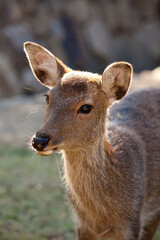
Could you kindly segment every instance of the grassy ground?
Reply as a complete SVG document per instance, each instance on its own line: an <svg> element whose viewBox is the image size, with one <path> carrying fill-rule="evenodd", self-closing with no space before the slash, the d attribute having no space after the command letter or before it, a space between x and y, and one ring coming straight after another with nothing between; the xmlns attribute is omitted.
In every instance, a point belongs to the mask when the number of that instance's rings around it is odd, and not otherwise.
<svg viewBox="0 0 160 240"><path fill-rule="evenodd" d="M60 158L57 154L50 157L33 156L33 153L28 151L15 149L10 147L0 147L0 240L54 240L52 239L61 240L75 240L76 238L74 231L74 225L72 219L71 208L67 201L63 188L61 186L61 178L58 169L58 165L60 165ZM155 239L156 240L160 240L160 232Z"/></svg>
<svg viewBox="0 0 160 240"><path fill-rule="evenodd" d="M32 152L10 148L6 148L0 147L0 240L50 240L54 239L61 240L70 240L75 239L74 226L71 215L71 210L61 185L61 178L59 174L57 165L61 162L57 155L48 157L33 156Z"/></svg>

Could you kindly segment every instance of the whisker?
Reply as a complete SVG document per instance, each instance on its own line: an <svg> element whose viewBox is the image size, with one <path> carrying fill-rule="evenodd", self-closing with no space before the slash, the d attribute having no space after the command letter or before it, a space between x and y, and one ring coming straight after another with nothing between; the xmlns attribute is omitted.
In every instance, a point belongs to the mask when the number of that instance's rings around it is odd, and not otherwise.
<svg viewBox="0 0 160 240"><path fill-rule="evenodd" d="M32 157L31 157L29 162L33 164L34 163L38 164L38 162L39 162L37 153L34 151ZM33 149L32 148L32 150L33 150Z"/></svg>
<svg viewBox="0 0 160 240"><path fill-rule="evenodd" d="M62 180L63 176L62 172L63 174L63 172L60 168L59 163L57 158L56 157L56 162L59 174Z"/></svg>
<svg viewBox="0 0 160 240"><path fill-rule="evenodd" d="M27 87L23 87L23 89L31 91L35 93L35 90L31 88Z"/></svg>
<svg viewBox="0 0 160 240"><path fill-rule="evenodd" d="M40 112L40 110L43 110L44 108L44 104L36 104L32 106L28 106L28 108L32 109L31 110L27 116L25 117L28 118L32 115L32 114Z"/></svg>

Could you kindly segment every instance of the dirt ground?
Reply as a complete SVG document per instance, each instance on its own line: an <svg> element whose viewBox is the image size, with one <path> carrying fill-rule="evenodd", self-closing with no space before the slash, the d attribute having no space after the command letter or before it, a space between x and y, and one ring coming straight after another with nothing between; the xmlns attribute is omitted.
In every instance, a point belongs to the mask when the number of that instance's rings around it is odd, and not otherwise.
<svg viewBox="0 0 160 240"><path fill-rule="evenodd" d="M41 125L43 121L45 100L44 99L43 94L39 94L41 95L29 96L26 97L22 96L0 100L0 145L5 145L5 144L14 146L19 147L23 147L27 148L29 144L30 139L33 134ZM133 82L130 91L132 91L140 88L149 87L153 87L160 88L160 67L152 71L145 71L139 74L134 74Z"/></svg>

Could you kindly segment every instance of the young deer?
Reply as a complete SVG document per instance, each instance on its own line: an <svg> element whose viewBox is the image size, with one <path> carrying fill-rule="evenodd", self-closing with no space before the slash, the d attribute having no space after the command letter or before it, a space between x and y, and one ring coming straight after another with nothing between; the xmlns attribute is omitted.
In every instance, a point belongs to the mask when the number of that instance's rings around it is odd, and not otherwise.
<svg viewBox="0 0 160 240"><path fill-rule="evenodd" d="M102 75L95 74L87 72L74 71L69 68L46 49L39 45L31 42L26 42L24 48L29 61L30 66L34 74L39 81L50 89L46 96L47 103L45 120L41 129L36 132L32 139L32 144L38 154L45 155L49 155L59 150L63 151L65 176L66 185L69 197L76 211L76 219L78 240L96 240L100 238L119 240L150 240L152 239L160 221L160 91L155 89L145 90L140 91L130 94L121 101L117 102L112 105L113 101L119 100L125 96L130 84L132 73L132 67L129 63L123 62L117 62L112 64L107 67Z"/></svg>

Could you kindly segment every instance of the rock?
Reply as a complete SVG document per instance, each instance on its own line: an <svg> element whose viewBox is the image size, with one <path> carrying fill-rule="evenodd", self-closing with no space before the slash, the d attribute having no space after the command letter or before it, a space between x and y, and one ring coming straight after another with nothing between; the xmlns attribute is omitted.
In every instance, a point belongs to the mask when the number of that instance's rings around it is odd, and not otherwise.
<svg viewBox="0 0 160 240"><path fill-rule="evenodd" d="M63 62L67 64L67 59L66 52L65 52L63 47L62 46L62 38L60 36L56 35L55 37L55 35L51 37L50 38L47 43L47 46L50 51L57 57L63 61Z"/></svg>
<svg viewBox="0 0 160 240"><path fill-rule="evenodd" d="M138 39L136 34L128 36L123 34L124 35L122 35L115 37L113 36L111 41L112 45L112 54L110 58L110 62L119 61L127 61L131 63L133 65L134 69L135 72L139 72L143 70L144 69L152 69L156 67L157 65L155 59L148 48L147 47L143 42Z"/></svg>
<svg viewBox="0 0 160 240"><path fill-rule="evenodd" d="M10 23L14 21L16 21L22 18L22 12L20 6L16 0L13 1L7 0L1 2L1 21L3 21L3 23L9 22Z"/></svg>
<svg viewBox="0 0 160 240"><path fill-rule="evenodd" d="M155 80L154 81L158 83L160 86L160 66L156 68L152 71L151 72L151 78Z"/></svg>
<svg viewBox="0 0 160 240"><path fill-rule="evenodd" d="M160 88L160 67L159 67L155 68L155 69L151 71L147 70L145 70L138 74L134 73L133 78L133 82L131 88L132 90L136 90L138 87L138 89L140 88L151 87Z"/></svg>
<svg viewBox="0 0 160 240"><path fill-rule="evenodd" d="M41 35L46 34L47 31L53 16L50 14L49 13L49 8L48 4L45 3L45 1L40 4L39 3L36 7L36 10L34 16L35 17L35 21L32 22L33 31L35 35Z"/></svg>
<svg viewBox="0 0 160 240"><path fill-rule="evenodd" d="M23 16L28 16L26 15L31 14L33 17L37 9L37 5L39 5L38 0L31 1L25 0L22 1L19 1L19 5L21 9L21 12L25 15Z"/></svg>
<svg viewBox="0 0 160 240"><path fill-rule="evenodd" d="M144 0L138 1L140 0L134 0L133 2L138 12L137 13L141 19L139 20L147 21L151 21L157 17L158 16L159 8L159 0L153 0L151 1L153 2Z"/></svg>
<svg viewBox="0 0 160 240"><path fill-rule="evenodd" d="M3 34L4 34L11 44L14 50L18 52L22 52L23 43L28 40L33 41L35 41L34 40L31 29L30 25L26 22L23 22L19 23L6 26L3 30Z"/></svg>
<svg viewBox="0 0 160 240"><path fill-rule="evenodd" d="M75 21L80 24L82 24L88 21L88 20L90 16L90 12L89 10L90 8L87 1L82 0L80 1L71 1L71 2L67 4L67 12L70 18L71 18Z"/></svg>
<svg viewBox="0 0 160 240"><path fill-rule="evenodd" d="M61 59L73 69L82 69L90 71L97 71L101 73L103 68L109 63L119 60L125 60L132 63L136 72L146 69L152 69L160 64L160 37L159 0L148 1L144 0L136 0L132 1L124 0L119 1L105 0L100 1L94 0L51 0L47 1L41 0L35 0L31 1L25 0L1 0L0 5L1 20L0 23L1 30L0 45L0 52L4 52L12 64L15 74L20 75L22 71L22 79L29 89L32 84L35 91L41 91L38 86L33 85L38 83L31 79L25 68L29 66L22 48L25 41L34 41L48 48L54 54ZM21 90L21 80L18 84Z"/></svg>
<svg viewBox="0 0 160 240"><path fill-rule="evenodd" d="M103 5L103 9L102 10L104 14L106 21L107 26L108 26L111 31L118 34L121 33L128 33L133 32L133 30L137 27L138 21L137 15L137 11L132 4L132 2L127 0L122 0L120 1L107 1L107 3Z"/></svg>
<svg viewBox="0 0 160 240"><path fill-rule="evenodd" d="M65 11L66 7L66 4L63 3L63 1L55 0L50 0L50 4L51 4L50 8L52 11L53 12L54 12L55 17L60 17L62 12Z"/></svg>
<svg viewBox="0 0 160 240"><path fill-rule="evenodd" d="M52 39L53 41L51 49L54 47L53 52L59 59L62 52L63 50L62 62L66 57L67 59L66 65L67 63L69 67L76 69L82 69L85 64L86 60L86 52L84 46L83 41L81 37L80 31L77 27L76 23L66 14L63 14L63 15L60 20L61 21L55 21L51 23L50 30L52 35ZM56 55L57 49L58 51L58 55ZM59 43L56 41L58 39ZM62 49L60 52L60 48Z"/></svg>
<svg viewBox="0 0 160 240"><path fill-rule="evenodd" d="M25 41L34 41L34 39L30 25L26 22L22 22L18 23L6 26L3 30L2 33L4 35L5 39L5 45L6 52L10 57L11 58L14 65L17 69L18 71L22 69L26 64L27 63L23 49L23 45Z"/></svg>
<svg viewBox="0 0 160 240"><path fill-rule="evenodd" d="M19 93L20 93L20 85L18 83L16 74L14 69L9 58L3 53L1 51L0 56L0 98L9 97L13 96Z"/></svg>
<svg viewBox="0 0 160 240"><path fill-rule="evenodd" d="M101 19L96 18L98 19L92 19L94 20L90 21L86 27L85 32L84 31L86 42L88 43L88 47L93 54L98 56L98 57L106 59L107 57L111 55L110 40L110 36L109 32L107 28L101 20Z"/></svg>
<svg viewBox="0 0 160 240"><path fill-rule="evenodd" d="M136 34L137 39L142 43L153 58L158 59L160 58L160 23L158 22L150 22L150 23L143 25L143 27L138 30Z"/></svg>

